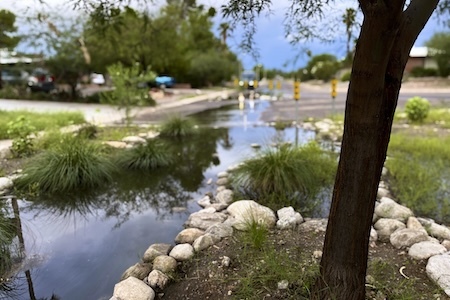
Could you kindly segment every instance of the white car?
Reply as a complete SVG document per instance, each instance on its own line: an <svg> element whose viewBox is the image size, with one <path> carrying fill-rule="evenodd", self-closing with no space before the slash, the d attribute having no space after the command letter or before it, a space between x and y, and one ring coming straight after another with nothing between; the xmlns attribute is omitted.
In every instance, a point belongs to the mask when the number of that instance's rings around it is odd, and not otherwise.
<svg viewBox="0 0 450 300"><path fill-rule="evenodd" d="M103 74L93 73L92 73L90 77L91 81L91 83L99 85L104 85L105 83L105 79Z"/></svg>

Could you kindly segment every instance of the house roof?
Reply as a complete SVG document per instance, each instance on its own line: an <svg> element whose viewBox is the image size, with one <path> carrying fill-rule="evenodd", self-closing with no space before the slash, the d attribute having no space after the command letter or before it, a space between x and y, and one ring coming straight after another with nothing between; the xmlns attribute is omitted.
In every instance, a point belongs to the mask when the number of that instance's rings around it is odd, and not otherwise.
<svg viewBox="0 0 450 300"><path fill-rule="evenodd" d="M425 57L429 56L429 52L427 47L413 47L410 52L410 57Z"/></svg>

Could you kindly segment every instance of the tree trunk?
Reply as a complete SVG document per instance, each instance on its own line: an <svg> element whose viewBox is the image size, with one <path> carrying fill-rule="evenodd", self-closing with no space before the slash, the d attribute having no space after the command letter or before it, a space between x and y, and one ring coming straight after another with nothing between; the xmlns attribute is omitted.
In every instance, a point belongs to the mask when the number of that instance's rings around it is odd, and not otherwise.
<svg viewBox="0 0 450 300"><path fill-rule="evenodd" d="M401 12L403 5L400 0L390 6L376 5L360 2L365 16L356 50L346 104L343 140L331 207L320 267L321 276L317 280L312 293L311 299L330 299L361 300L365 299L365 279L367 266L369 238L378 186L389 142L393 118L398 98L404 68L411 48L415 40L437 5L438 0L433 0L424 5L413 1L407 11ZM419 5L427 6L427 10L417 11ZM411 16L418 20L412 21Z"/></svg>

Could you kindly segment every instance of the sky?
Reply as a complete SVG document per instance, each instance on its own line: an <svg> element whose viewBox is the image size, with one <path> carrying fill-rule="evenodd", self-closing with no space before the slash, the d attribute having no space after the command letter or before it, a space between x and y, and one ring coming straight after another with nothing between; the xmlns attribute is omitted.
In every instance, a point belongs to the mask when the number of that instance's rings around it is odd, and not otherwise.
<svg viewBox="0 0 450 300"><path fill-rule="evenodd" d="M239 44L242 40L242 28L237 27L228 39L227 44L239 56L246 70L260 64L268 68L276 68L288 71L295 70L306 65L308 58L305 51L309 51L314 55L329 53L341 58L345 57L346 45L345 28L340 19L346 7L352 7L357 9L355 0L337 0L333 8L325 12L324 20L315 20L312 25L323 24L318 27L318 31L325 33L332 41L325 42L317 40L302 41L295 45L290 45L291 35L286 35L284 25L286 9L289 5L290 0L277 0L272 6L272 12L268 15L264 15L257 19L257 31L255 35L255 39L258 58L249 53L245 53L239 48ZM17 26L23 30L26 26L24 22L24 17L31 14L38 9L46 9L57 10L69 16L81 12L73 10L73 1L63 0L44 0L47 6L42 6L39 0L0 0L0 9L9 9L18 16ZM434 33L447 30L444 26L433 16L417 39L415 46L424 46ZM227 2L226 0L197 0L197 2L220 9L220 6ZM218 25L225 21L219 12L214 19L214 29L218 37L219 33ZM33 52L28 46L22 45L20 51ZM158 5L153 4L157 9Z"/></svg>

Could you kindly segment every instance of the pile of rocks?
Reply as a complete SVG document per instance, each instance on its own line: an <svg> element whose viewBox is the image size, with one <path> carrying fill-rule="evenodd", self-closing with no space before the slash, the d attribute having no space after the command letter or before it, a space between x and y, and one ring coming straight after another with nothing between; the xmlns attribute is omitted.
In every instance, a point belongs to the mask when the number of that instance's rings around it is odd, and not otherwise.
<svg viewBox="0 0 450 300"><path fill-rule="evenodd" d="M126 270L122 277L122 281L115 285L113 297L109 300L125 300L154 299L157 293L162 293L170 280L170 274L176 271L178 265L192 258L196 252L202 251L217 243L223 238L233 235L234 230L245 230L250 223L255 221L270 227L276 227L281 230L293 228L299 226L309 230L320 231L326 231L327 219L305 219L291 207L282 208L276 212L251 200L242 200L233 202L233 190L227 189L224 185L220 185L217 189L215 197L208 195L197 201L203 209L190 215L185 224L186 228L175 237L175 246L168 244L155 244L150 246L145 253L142 261ZM389 242L398 249L405 249L409 256L415 259L428 259L426 273L450 296L450 229L445 226L436 224L433 220L415 217L410 209L397 203L391 198L385 185L382 181L378 190L378 194L370 237L372 247L378 241ZM222 184L228 184L228 175L225 171L219 174L218 182ZM224 257L222 265L230 264L228 257ZM321 251L314 251L314 256L320 259Z"/></svg>

